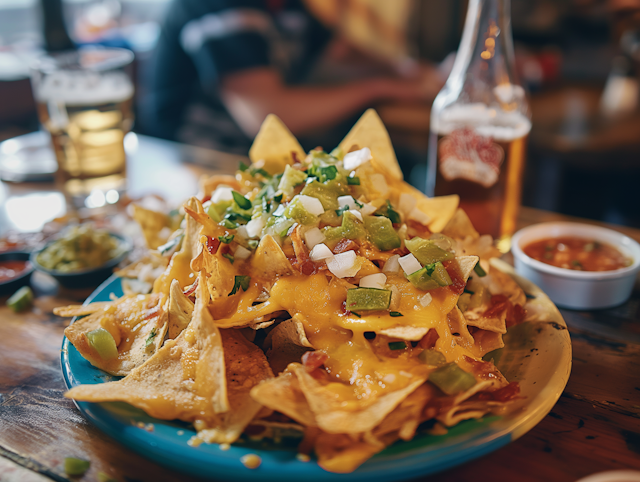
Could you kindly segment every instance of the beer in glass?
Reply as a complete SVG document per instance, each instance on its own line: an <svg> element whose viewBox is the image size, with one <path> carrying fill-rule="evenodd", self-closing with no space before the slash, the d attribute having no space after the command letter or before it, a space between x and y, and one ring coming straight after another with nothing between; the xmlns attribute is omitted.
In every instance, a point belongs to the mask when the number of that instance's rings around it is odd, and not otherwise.
<svg viewBox="0 0 640 482"><path fill-rule="evenodd" d="M58 163L57 178L69 199L75 207L96 207L117 201L126 188L126 157L124 149L124 136L131 128L133 120L132 107L133 85L124 68L134 58L130 51L122 49L92 49L50 54L40 59L32 75L32 81L40 120L45 129L49 132Z"/></svg>

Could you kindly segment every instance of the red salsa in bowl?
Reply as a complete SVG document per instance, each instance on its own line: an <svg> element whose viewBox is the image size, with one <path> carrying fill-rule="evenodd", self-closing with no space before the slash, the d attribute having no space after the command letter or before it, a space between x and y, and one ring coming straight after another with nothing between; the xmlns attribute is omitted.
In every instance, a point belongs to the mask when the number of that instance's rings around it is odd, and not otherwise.
<svg viewBox="0 0 640 482"><path fill-rule="evenodd" d="M583 271L611 271L630 266L633 261L625 256L617 249L605 243L584 238L564 236L548 238L532 242L523 247L522 251L528 256L541 262L561 268Z"/></svg>
<svg viewBox="0 0 640 482"><path fill-rule="evenodd" d="M29 266L29 262L25 260L0 260L0 283L6 282L14 279L20 276Z"/></svg>

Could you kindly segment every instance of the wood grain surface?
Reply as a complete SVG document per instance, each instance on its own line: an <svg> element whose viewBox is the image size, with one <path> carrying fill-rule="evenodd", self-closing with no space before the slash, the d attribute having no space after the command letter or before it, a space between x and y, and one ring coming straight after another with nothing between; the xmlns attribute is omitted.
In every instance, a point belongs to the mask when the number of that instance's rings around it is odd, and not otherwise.
<svg viewBox="0 0 640 482"><path fill-rule="evenodd" d="M550 414L532 430L516 441L484 457L430 477L429 481L521 481L572 482L589 474L612 469L640 469L640 292L637 284L632 298L622 306L612 309L588 312L561 310L570 330L573 350L573 367L570 380L562 396ZM187 481L197 480L164 468L130 451L95 428L82 417L71 400L62 397L65 389L60 366L60 347L67 320L52 315L53 307L83 300L88 292L61 292L53 296L40 296L31 312L14 314L4 304L6 297L0 299L0 456L55 481L79 480L96 481L100 472L120 481ZM83 477L70 479L63 473L62 464L67 455L91 459L91 470ZM522 224L567 217L525 209L521 216ZM618 228L635 238L640 240L640 231ZM2 473L7 461L0 465L0 481L11 480Z"/></svg>

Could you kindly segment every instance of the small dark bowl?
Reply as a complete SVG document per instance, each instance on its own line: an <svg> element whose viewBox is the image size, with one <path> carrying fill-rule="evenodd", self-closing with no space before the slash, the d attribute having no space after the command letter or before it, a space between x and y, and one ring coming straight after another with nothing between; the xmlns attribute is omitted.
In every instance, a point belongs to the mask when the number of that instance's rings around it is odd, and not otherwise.
<svg viewBox="0 0 640 482"><path fill-rule="evenodd" d="M38 250L31 253L30 261L35 269L41 272L48 274L58 281L61 286L72 289L96 287L113 273L113 269L129 254L132 248L131 242L124 237L116 233L108 232L111 236L120 240L123 250L120 255L108 261L100 267L87 269L73 272L64 272L48 269L39 264L36 259L39 253L55 240L52 241Z"/></svg>
<svg viewBox="0 0 640 482"><path fill-rule="evenodd" d="M33 263L28 263L26 269L19 273L17 277L0 283L0 295L9 295L14 293L19 288L28 284L29 284L31 276L34 270ZM9 252L0 253L0 262L5 261L30 261L30 253L26 251L11 251Z"/></svg>

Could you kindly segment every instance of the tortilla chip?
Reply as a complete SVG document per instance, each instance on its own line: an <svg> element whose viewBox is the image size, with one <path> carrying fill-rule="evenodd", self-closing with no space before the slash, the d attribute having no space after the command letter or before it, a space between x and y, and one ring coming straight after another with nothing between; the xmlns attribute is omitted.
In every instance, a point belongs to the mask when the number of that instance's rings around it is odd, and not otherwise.
<svg viewBox="0 0 640 482"><path fill-rule="evenodd" d="M317 437L314 449L318 458L318 464L324 469L330 472L339 473L348 473L353 471L374 455L384 449L384 445L374 445L370 444L348 435L344 434L330 434L322 432Z"/></svg>
<svg viewBox="0 0 640 482"><path fill-rule="evenodd" d="M304 394L315 417L319 428L328 433L359 433L371 430L381 422L384 418L390 412L415 389L426 381L426 377L413 377L416 379L402 389L387 393L381 396L367 406L358 411L350 411L342 410L343 405L341 400L337 400L334 392L328 390L317 380L312 377L301 364L293 363L289 367L296 375L300 384L300 388Z"/></svg>
<svg viewBox="0 0 640 482"><path fill-rule="evenodd" d="M167 338L174 339L187 327L191 320L193 312L194 306L193 302L183 293L178 281L174 279L171 284L169 301L168 314L169 318L168 325L168 331Z"/></svg>
<svg viewBox="0 0 640 482"><path fill-rule="evenodd" d="M219 414L217 426L199 431L197 436L208 443L231 443L238 439L245 428L263 408L261 404L253 399L250 395L252 388L262 381L274 377L263 352L255 345L247 340L240 331L232 329L220 330L224 352L228 402L232 410Z"/></svg>
<svg viewBox="0 0 640 482"><path fill-rule="evenodd" d="M485 354L497 349L505 347L502 334L498 332L479 329L472 334L475 342L473 350L472 349L473 354L479 358L483 357Z"/></svg>
<svg viewBox="0 0 640 482"><path fill-rule="evenodd" d="M108 401L120 401L128 403L143 410L152 417L164 420L179 419L192 422L203 419L209 427L218 422L217 414L229 411L225 378L225 368L221 334L213 322L207 307L209 296L206 290L206 283L199 282L193 318L187 330L183 331L176 340L168 340L156 354L121 380L102 384L76 386L64 395L79 401L103 402Z"/></svg>
<svg viewBox="0 0 640 482"><path fill-rule="evenodd" d="M133 217L141 227L148 249L156 249L167 241L170 231L168 230L170 223L169 217L163 213L147 209L132 203L133 213Z"/></svg>
<svg viewBox="0 0 640 482"><path fill-rule="evenodd" d="M453 334L456 339L456 343L468 349L470 349L475 343L467 327L468 323L460 309L456 306L447 316L448 323L450 328L450 332Z"/></svg>
<svg viewBox="0 0 640 482"><path fill-rule="evenodd" d="M372 435L379 439L384 435L397 432L399 438L406 440L411 440L415 434L415 432L422 421L422 414L425 407L429 401L433 398L435 390L431 384L424 384L420 386L406 398L372 431Z"/></svg>
<svg viewBox="0 0 640 482"><path fill-rule="evenodd" d="M301 160L305 158L305 153L298 141L280 119L275 114L269 114L264 120L256 137L249 151L249 156L252 163L262 162L264 169L272 175L283 172L287 164L294 164L293 153Z"/></svg>
<svg viewBox="0 0 640 482"><path fill-rule="evenodd" d="M459 256L455 258L461 273L462 279L466 282L470 276L479 260L479 256Z"/></svg>
<svg viewBox="0 0 640 482"><path fill-rule="evenodd" d="M466 212L462 209L458 208L453 216L442 230L442 234L455 239L463 239L470 235L474 239L478 239L479 234L472 224Z"/></svg>
<svg viewBox="0 0 640 482"><path fill-rule="evenodd" d="M137 367L141 365L153 355L162 343L168 323L166 297L157 294L143 296L137 295L125 296L107 305L101 310L78 320L65 329L65 335L76 348L92 365L113 375L124 376ZM103 360L89 342L86 333L101 327L112 333L118 349L118 357L110 360Z"/></svg>
<svg viewBox="0 0 640 482"><path fill-rule="evenodd" d="M232 175L213 175L206 177L202 177L199 182L200 186L199 198L203 199L207 196L209 196L215 191L218 186L223 185L228 186L242 193L243 187L239 181Z"/></svg>
<svg viewBox="0 0 640 482"><path fill-rule="evenodd" d="M360 148L368 147L371 151L372 155L371 163L375 170L389 178L401 181L404 178L398 162L388 133L382 121L374 109L368 109L357 122L342 141L339 146L344 153L348 153L352 146L356 145Z"/></svg>
<svg viewBox="0 0 640 482"><path fill-rule="evenodd" d="M431 219L427 226L432 233L437 233L441 232L454 216L459 206L459 196L455 195L441 196L430 198L420 191L407 183L403 183L401 190L415 198L417 202L416 207Z"/></svg>
<svg viewBox="0 0 640 482"><path fill-rule="evenodd" d="M56 307L53 309L53 313L58 316L65 317L83 316L91 314L100 311L102 311L113 304L113 302L96 302L85 305L71 305L63 307Z"/></svg>
<svg viewBox="0 0 640 482"><path fill-rule="evenodd" d="M266 235L261 240L256 250L251 262L253 271L257 277L264 279L272 279L278 276L291 275L293 271L291 264L282 250L280 246L271 235Z"/></svg>

